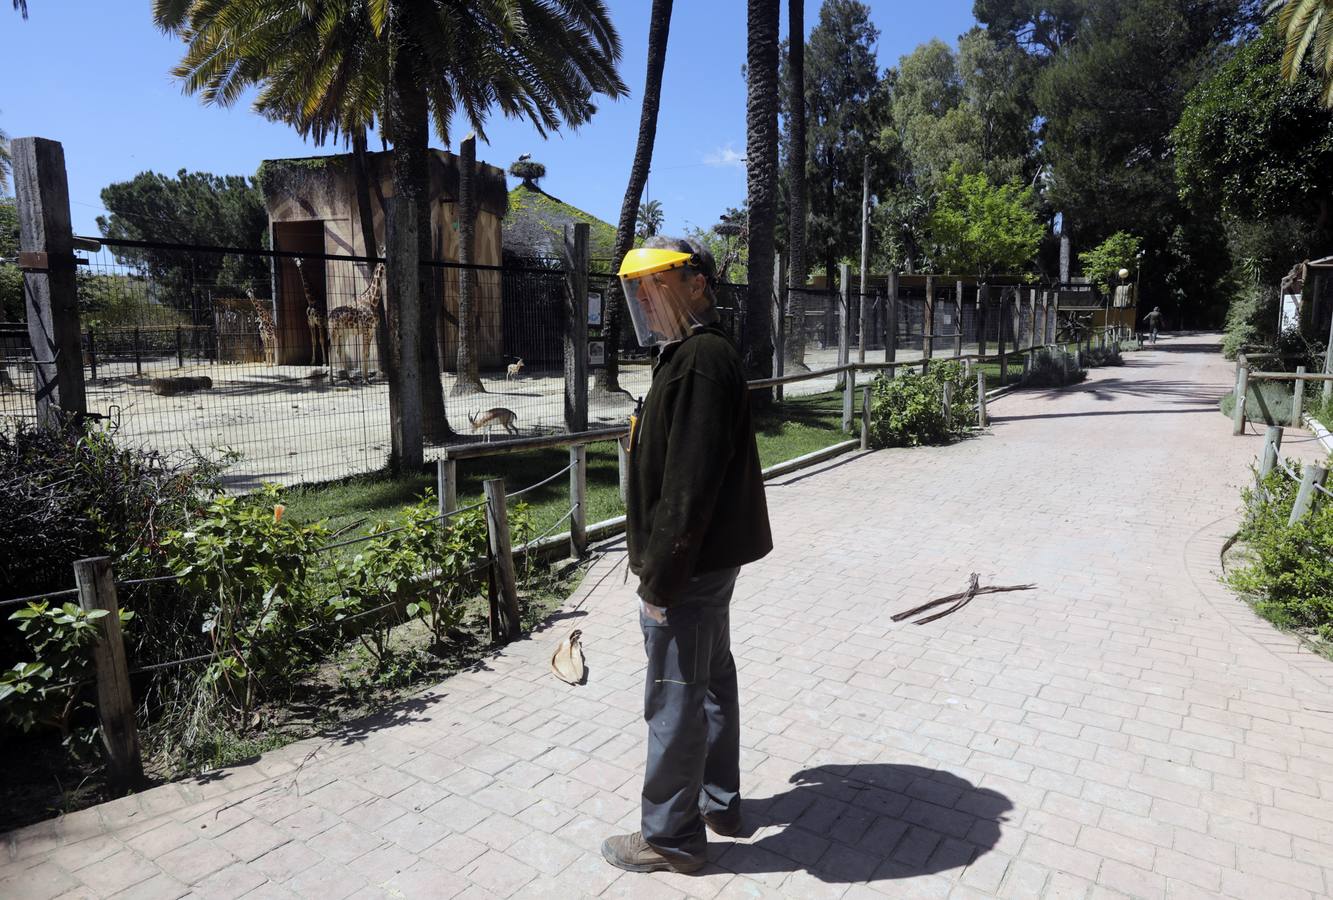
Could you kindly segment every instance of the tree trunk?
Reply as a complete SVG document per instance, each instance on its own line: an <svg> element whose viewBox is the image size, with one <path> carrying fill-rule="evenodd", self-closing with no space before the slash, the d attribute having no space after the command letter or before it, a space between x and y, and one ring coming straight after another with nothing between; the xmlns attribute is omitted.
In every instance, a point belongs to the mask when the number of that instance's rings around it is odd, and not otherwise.
<svg viewBox="0 0 1333 900"><path fill-rule="evenodd" d="M596 392L623 392L618 380L620 343L624 311L624 299L619 281L614 275L633 242L639 202L646 184L654 146L662 79L672 8L672 0L652 0L647 52L647 68L637 143L629 180L618 222L612 260L612 276L608 281L604 331L606 345L604 366L597 371L592 389Z"/></svg>
<svg viewBox="0 0 1333 900"><path fill-rule="evenodd" d="M419 370L423 433L425 441L442 443L457 436L449 424L442 391L438 331L441 301L436 268L422 263L432 258L433 248L431 221L429 127L427 95L414 84L413 116L409 122L409 136L407 142L412 147L410 177L413 183L412 201L416 216L416 234L418 250L419 320ZM396 196L400 188L395 184Z"/></svg>
<svg viewBox="0 0 1333 900"><path fill-rule="evenodd" d="M471 134L460 143L459 163L460 167L458 210L459 242L459 280L458 335L456 370L456 382L450 396L464 396L486 391L479 378L477 349L478 331L478 311L476 307L476 273L471 267L475 263L474 250L477 209L475 190L476 158L476 134Z"/></svg>
<svg viewBox="0 0 1333 900"><path fill-rule="evenodd" d="M370 176L367 152L367 140L365 130L360 128L352 137L354 183L365 255L373 257L381 255L375 235L373 211L370 194Z"/></svg>
<svg viewBox="0 0 1333 900"><path fill-rule="evenodd" d="M388 105L388 129L394 141L392 168L395 196L386 218L388 316L391 369L398 382L396 407L393 389L390 393L391 445L390 466L397 473L416 473L423 466L420 372L419 368L420 316L419 247L415 230L418 181L413 177L418 155L424 161L424 146L414 146L410 138L414 123L425 121L425 99L414 85L411 61L416 55L408 27L404 0L390 0L388 25L391 59L391 87Z"/></svg>
<svg viewBox="0 0 1333 900"><path fill-rule="evenodd" d="M749 282L747 291L745 365L749 378L766 378L772 375L772 280L764 275L773 271L778 169L778 132L777 123L779 0L748 0L747 83L747 175L749 218ZM762 406L772 402L772 389L751 392L752 402Z"/></svg>
<svg viewBox="0 0 1333 900"><path fill-rule="evenodd" d="M806 129L804 83L804 47L803 0L789 0L790 144L788 150L789 213L788 220L789 265L788 272L788 311L793 321L785 346L785 363L788 368L808 369L804 361L807 342L807 325L806 320L807 296L804 291L807 271L806 242L807 199L806 194Z"/></svg>

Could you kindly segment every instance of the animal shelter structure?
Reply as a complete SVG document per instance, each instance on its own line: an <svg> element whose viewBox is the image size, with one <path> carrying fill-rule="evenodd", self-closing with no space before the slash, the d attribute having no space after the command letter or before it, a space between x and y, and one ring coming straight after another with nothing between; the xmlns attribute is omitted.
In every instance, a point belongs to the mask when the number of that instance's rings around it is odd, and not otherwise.
<svg viewBox="0 0 1333 900"><path fill-rule="evenodd" d="M366 246L358 203L352 154L264 161L257 177L268 213L271 245L275 249L309 256L279 258L273 274L274 319L277 364L322 364L332 359L334 366L378 370L373 332L375 307L386 300L384 278L377 276L375 263L323 259L323 255L378 257L385 241L386 205L393 196L390 152L374 152L365 154L375 246ZM442 368L453 370L457 354L458 302L462 270L455 265L459 257L458 201L460 169L457 155L434 149L429 154L429 199L431 210L431 263L432 284L442 302L437 332ZM501 278L497 268L501 263L501 221L509 205L503 170L478 161L476 176L477 211L474 263L477 354L483 368L502 365ZM327 336L328 348L320 347L321 334Z"/></svg>

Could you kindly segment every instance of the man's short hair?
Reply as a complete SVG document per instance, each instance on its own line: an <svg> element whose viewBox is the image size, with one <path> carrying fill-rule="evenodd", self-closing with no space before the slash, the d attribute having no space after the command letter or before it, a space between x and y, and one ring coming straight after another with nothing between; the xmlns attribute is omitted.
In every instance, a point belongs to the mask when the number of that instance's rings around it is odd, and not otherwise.
<svg viewBox="0 0 1333 900"><path fill-rule="evenodd" d="M695 238L681 238L656 235L646 239L641 247L648 249L667 249L690 254L694 257L688 266L704 276L711 288L717 284L716 263L710 250Z"/></svg>

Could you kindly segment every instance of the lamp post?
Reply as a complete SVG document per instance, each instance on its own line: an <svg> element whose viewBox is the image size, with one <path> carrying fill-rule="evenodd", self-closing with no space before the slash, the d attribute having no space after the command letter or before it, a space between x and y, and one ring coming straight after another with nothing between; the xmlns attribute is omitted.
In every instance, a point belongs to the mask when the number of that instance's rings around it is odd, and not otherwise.
<svg viewBox="0 0 1333 900"><path fill-rule="evenodd" d="M1136 263L1135 274L1135 281L1134 302L1133 306L1136 326L1135 332L1137 333L1137 326L1139 319L1137 311L1140 292L1141 273L1144 254L1144 250L1139 250L1136 254L1135 259Z"/></svg>

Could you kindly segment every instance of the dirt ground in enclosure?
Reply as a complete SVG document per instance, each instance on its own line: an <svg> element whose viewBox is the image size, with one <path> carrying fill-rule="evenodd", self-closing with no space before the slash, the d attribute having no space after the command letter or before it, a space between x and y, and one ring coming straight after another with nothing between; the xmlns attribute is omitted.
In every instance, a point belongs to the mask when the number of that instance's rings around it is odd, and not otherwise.
<svg viewBox="0 0 1333 900"><path fill-rule="evenodd" d="M118 438L126 444L171 453L196 449L216 458L228 453L236 457L226 471L226 484L233 490L247 490L267 481L283 484L330 480L377 470L387 463L390 445L387 384L377 376L364 385L356 371L330 384L327 367L189 363L179 368L172 359L145 361L140 375L132 362L98 365L98 378L87 380L87 409L108 416ZM441 376L449 421L468 441L481 439L483 431L473 431L467 418L496 406L514 411L518 434L529 435L563 430L563 371L549 368L527 370L510 380L498 373L481 376L487 393L451 398L455 377L448 372ZM589 427L625 423L637 398L646 394L652 374L647 364L623 365L621 382L631 396L589 393ZM212 388L162 397L149 388L154 377L210 377ZM15 389L2 398L5 413L31 412L31 382L20 377ZM787 397L833 390L837 379L831 376L785 386ZM836 349L811 349L806 355L810 369L836 366ZM898 353L900 362L919 356L916 350ZM883 351L868 351L868 361L882 361ZM496 426L491 438L500 440L508 434ZM427 447L427 459L434 458L440 447Z"/></svg>

